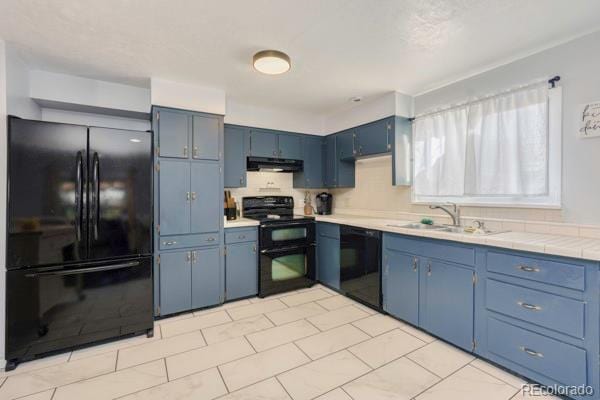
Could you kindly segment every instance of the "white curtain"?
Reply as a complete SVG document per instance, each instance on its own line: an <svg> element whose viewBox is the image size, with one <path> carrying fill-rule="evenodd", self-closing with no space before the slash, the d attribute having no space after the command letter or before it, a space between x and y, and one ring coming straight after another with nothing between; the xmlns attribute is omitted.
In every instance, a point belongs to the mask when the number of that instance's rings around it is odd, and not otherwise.
<svg viewBox="0 0 600 400"><path fill-rule="evenodd" d="M413 125L414 163L415 172L414 187L414 194L418 196L460 196L464 194L465 185L464 172L466 151L467 107L460 107L422 117L415 120Z"/></svg>
<svg viewBox="0 0 600 400"><path fill-rule="evenodd" d="M547 83L470 104L468 112L467 143L465 177L465 194L472 196L536 196L548 194L548 94Z"/></svg>

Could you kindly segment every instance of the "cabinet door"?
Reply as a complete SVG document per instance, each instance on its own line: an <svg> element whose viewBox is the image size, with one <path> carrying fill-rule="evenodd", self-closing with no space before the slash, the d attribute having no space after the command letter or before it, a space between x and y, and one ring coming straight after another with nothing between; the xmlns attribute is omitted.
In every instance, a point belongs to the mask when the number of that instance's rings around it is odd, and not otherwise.
<svg viewBox="0 0 600 400"><path fill-rule="evenodd" d="M189 118L188 114L176 111L161 110L157 111L158 121L159 156L163 157L188 158L189 156Z"/></svg>
<svg viewBox="0 0 600 400"><path fill-rule="evenodd" d="M389 120L385 119L362 126L356 129L357 139L357 151L359 156L366 156L385 153L391 151L390 141L391 125Z"/></svg>
<svg viewBox="0 0 600 400"><path fill-rule="evenodd" d="M222 294L224 289L221 278L221 263L220 250L217 246L212 248L192 250L191 273L192 309L205 307L221 303Z"/></svg>
<svg viewBox="0 0 600 400"><path fill-rule="evenodd" d="M384 309L389 313L414 325L418 325L419 299L419 261L417 257L411 255L389 250L386 250L384 254L384 274L383 279L384 301Z"/></svg>
<svg viewBox="0 0 600 400"><path fill-rule="evenodd" d="M293 159L297 160L302 159L302 144L300 135L280 134L278 137L279 157L286 159Z"/></svg>
<svg viewBox="0 0 600 400"><path fill-rule="evenodd" d="M250 133L250 152L252 156L257 157L264 157L275 158L279 157L278 144L278 135L275 133L259 130L252 130Z"/></svg>
<svg viewBox="0 0 600 400"><path fill-rule="evenodd" d="M215 160L219 160L221 155L220 144L220 128L221 126L219 118L196 115L194 115L192 119L192 156L194 159Z"/></svg>
<svg viewBox="0 0 600 400"><path fill-rule="evenodd" d="M302 150L304 163L302 172L296 173L294 175L294 187L301 188L320 188L324 187L323 180L323 139L320 137L311 137L307 136L302 138Z"/></svg>
<svg viewBox="0 0 600 400"><path fill-rule="evenodd" d="M323 174L325 187L332 188L336 187L337 182L336 181L336 139L335 135L328 135L325 140L325 145L323 153L323 166L324 170Z"/></svg>
<svg viewBox="0 0 600 400"><path fill-rule="evenodd" d="M329 237L319 235L318 240L318 265L317 263L318 277L319 281L326 285L339 290L340 286L340 241Z"/></svg>
<svg viewBox="0 0 600 400"><path fill-rule="evenodd" d="M224 186L228 188L245 187L246 185L246 156L244 146L244 142L247 131L242 128L227 126L225 126L224 131Z"/></svg>
<svg viewBox="0 0 600 400"><path fill-rule="evenodd" d="M468 350L472 350L474 314L474 288L473 283L474 271L454 264L428 259L421 259L421 293L419 322L421 326L428 331L458 346Z"/></svg>
<svg viewBox="0 0 600 400"><path fill-rule="evenodd" d="M217 232L220 228L220 223L223 217L223 206L221 198L222 189L220 183L220 174L219 165L215 163L193 162L191 166L191 233L200 233Z"/></svg>
<svg viewBox="0 0 600 400"><path fill-rule="evenodd" d="M184 234L190 232L190 169L189 162L184 161L166 160L161 160L159 172L159 212L160 234L163 235Z"/></svg>
<svg viewBox="0 0 600 400"><path fill-rule="evenodd" d="M346 130L336 135L336 143L338 159L342 160L346 159L350 159L354 157L356 153L355 154L354 131L352 130Z"/></svg>
<svg viewBox="0 0 600 400"><path fill-rule="evenodd" d="M160 301L161 315L166 315L191 309L192 300L191 287L190 281L191 277L190 263L191 261L191 254L188 250L184 252L164 253L160 254Z"/></svg>
<svg viewBox="0 0 600 400"><path fill-rule="evenodd" d="M256 295L258 292L257 242L245 242L227 245L225 273L226 291L226 299L231 300Z"/></svg>

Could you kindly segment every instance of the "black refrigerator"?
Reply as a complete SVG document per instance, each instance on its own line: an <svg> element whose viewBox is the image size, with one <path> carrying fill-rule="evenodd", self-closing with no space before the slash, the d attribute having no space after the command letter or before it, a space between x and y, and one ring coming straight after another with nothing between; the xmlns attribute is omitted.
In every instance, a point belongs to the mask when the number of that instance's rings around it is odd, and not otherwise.
<svg viewBox="0 0 600 400"><path fill-rule="evenodd" d="M12 369L18 363L38 356L124 335L145 332L152 335L153 319L152 241L153 192L152 187L152 136L150 132L111 129L27 120L9 117L8 166L6 344L7 369Z"/></svg>

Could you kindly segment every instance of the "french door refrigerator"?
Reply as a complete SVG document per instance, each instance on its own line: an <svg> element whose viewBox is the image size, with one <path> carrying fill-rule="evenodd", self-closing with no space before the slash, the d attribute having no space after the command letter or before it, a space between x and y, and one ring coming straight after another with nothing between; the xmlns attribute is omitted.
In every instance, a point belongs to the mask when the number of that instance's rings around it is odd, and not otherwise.
<svg viewBox="0 0 600 400"><path fill-rule="evenodd" d="M7 241L6 361L9 370L19 362L45 354L124 335L145 332L151 335L153 325L152 296L152 135L148 132L109 129L27 120L9 117Z"/></svg>

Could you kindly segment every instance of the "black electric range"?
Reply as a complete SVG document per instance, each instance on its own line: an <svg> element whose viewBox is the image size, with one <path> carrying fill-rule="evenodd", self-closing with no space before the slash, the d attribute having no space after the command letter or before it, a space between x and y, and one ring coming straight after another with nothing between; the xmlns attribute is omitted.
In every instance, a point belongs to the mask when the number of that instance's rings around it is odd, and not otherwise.
<svg viewBox="0 0 600 400"><path fill-rule="evenodd" d="M243 217L260 221L259 232L259 246L260 250L259 271L259 296L263 297L274 294L312 286L315 282L315 222L313 217L294 215L294 201L292 197L286 196L258 196L254 197L243 197L242 202Z"/></svg>

